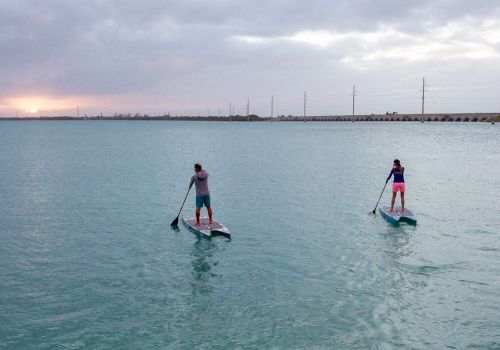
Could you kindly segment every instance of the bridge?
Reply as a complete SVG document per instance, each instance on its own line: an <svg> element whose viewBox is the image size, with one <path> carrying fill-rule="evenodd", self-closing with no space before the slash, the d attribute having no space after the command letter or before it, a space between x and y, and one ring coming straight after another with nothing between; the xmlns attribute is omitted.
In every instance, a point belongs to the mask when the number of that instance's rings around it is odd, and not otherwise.
<svg viewBox="0 0 500 350"><path fill-rule="evenodd" d="M373 114L369 115L343 115L321 116L278 116L277 120L284 121L349 121L353 122L362 121L404 121L437 122L491 122L498 119L500 117L500 113L449 113L447 114L387 114L377 115Z"/></svg>

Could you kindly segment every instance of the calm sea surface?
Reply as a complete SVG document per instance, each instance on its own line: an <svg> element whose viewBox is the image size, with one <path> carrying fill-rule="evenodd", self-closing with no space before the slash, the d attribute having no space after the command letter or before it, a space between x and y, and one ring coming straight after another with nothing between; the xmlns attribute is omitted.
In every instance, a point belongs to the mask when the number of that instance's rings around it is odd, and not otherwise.
<svg viewBox="0 0 500 350"><path fill-rule="evenodd" d="M0 126L0 348L13 349L111 348L226 349L387 349L500 348L500 126L483 123L407 123L403 122L271 123L135 121L1 121ZM182 203L195 161L211 172L209 181L215 217L227 225L233 233L232 241L221 237L210 240L197 237L184 227L174 230L169 226ZM395 157L406 167L407 205L418 214L418 226L390 225L379 215L367 215L373 209ZM183 212L186 217L194 214L194 197L191 192ZM388 203L391 194L386 190L382 201Z"/></svg>

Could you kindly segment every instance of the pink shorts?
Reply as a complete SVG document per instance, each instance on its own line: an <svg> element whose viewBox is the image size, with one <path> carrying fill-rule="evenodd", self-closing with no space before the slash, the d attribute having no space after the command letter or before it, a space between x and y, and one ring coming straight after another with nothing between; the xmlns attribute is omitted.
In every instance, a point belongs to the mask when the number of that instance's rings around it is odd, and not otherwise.
<svg viewBox="0 0 500 350"><path fill-rule="evenodd" d="M393 192L399 192L397 191L404 192L405 192L405 183L393 183Z"/></svg>

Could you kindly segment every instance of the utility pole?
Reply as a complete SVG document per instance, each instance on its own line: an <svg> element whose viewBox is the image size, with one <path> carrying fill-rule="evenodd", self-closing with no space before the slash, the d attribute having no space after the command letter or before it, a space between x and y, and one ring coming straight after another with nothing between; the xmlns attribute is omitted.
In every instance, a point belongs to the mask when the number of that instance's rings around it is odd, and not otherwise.
<svg viewBox="0 0 500 350"><path fill-rule="evenodd" d="M354 117L355 113L355 103L356 91L356 87L357 86L353 85L353 89L352 96L353 100L352 101L352 114Z"/></svg>
<svg viewBox="0 0 500 350"><path fill-rule="evenodd" d="M425 77L423 77L422 88L422 117L424 114L425 97Z"/></svg>
<svg viewBox="0 0 500 350"><path fill-rule="evenodd" d="M304 96L303 100L304 108L303 115L305 121L306 115L306 111L307 99L307 95L305 90L304 92Z"/></svg>
<svg viewBox="0 0 500 350"><path fill-rule="evenodd" d="M247 117L247 121L251 120L249 119L250 107L250 102L248 97L247 101L246 112Z"/></svg>
<svg viewBox="0 0 500 350"><path fill-rule="evenodd" d="M273 114L274 110L274 97L272 94L271 99L271 118L273 118L274 112Z"/></svg>

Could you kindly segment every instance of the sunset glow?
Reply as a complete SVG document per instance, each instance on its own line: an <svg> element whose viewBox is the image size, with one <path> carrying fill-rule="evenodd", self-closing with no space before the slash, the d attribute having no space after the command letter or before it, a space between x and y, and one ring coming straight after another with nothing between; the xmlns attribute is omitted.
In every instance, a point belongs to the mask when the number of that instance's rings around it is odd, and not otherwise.
<svg viewBox="0 0 500 350"><path fill-rule="evenodd" d="M0 105L0 112L5 111L2 113L13 113L13 111L17 111L31 115L39 114L42 115L73 115L75 112L78 105L80 108L100 102L103 98L95 98L84 96L59 97L45 96L23 96L21 97L14 97L5 99Z"/></svg>
<svg viewBox="0 0 500 350"><path fill-rule="evenodd" d="M37 97L39 96L33 97L17 97L8 99L7 102L9 105L16 109L26 111L30 113L35 113L41 110L45 111L48 110L63 110L75 104L71 98L56 98L43 96Z"/></svg>

